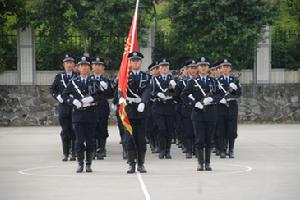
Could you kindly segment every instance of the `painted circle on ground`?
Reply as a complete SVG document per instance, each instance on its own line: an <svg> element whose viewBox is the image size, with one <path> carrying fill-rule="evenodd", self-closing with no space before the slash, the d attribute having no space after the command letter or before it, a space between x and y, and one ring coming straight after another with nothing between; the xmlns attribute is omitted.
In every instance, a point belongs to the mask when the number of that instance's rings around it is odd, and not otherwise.
<svg viewBox="0 0 300 200"><path fill-rule="evenodd" d="M111 169L108 164L96 166L93 166L93 173L75 173L76 165L65 164L67 165L36 166L36 167L19 170L18 173L22 175L32 176L53 177L88 177L95 176L116 177L118 178L123 176L128 178L128 175L125 168ZM178 169L172 168L171 170L165 171L157 167L153 167L145 174L142 176L156 176L160 177L169 176L194 176L198 174L205 175L222 175L237 174L246 173L251 171L254 169L250 166L237 164L225 163L212 163L211 165L214 171L207 171L197 172L196 167L192 166L182 166Z"/></svg>

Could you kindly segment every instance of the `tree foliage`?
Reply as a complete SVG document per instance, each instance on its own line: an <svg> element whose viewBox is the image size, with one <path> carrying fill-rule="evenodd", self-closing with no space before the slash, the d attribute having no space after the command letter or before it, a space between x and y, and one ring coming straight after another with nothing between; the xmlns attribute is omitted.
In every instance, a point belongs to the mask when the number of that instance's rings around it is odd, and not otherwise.
<svg viewBox="0 0 300 200"><path fill-rule="evenodd" d="M300 1L296 0L290 0L286 1L282 1L280 4L280 8L278 17L276 19L274 24L272 28L272 68L281 68L296 69L300 68L300 50L299 52L300 46Z"/></svg>
<svg viewBox="0 0 300 200"><path fill-rule="evenodd" d="M261 0L177 0L168 2L167 15L171 22L171 29L168 38L168 53L171 57L174 63L178 64L187 57L198 58L203 56L208 58L212 61L228 58L231 59L237 68L249 67L253 67L254 49L260 37L262 28L268 24L272 24L274 15L276 11L275 7L270 2Z"/></svg>

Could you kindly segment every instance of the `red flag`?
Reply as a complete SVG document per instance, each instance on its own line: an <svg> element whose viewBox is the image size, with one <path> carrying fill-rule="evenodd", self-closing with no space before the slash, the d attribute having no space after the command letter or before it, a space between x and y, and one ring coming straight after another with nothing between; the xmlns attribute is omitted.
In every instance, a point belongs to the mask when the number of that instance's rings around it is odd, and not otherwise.
<svg viewBox="0 0 300 200"><path fill-rule="evenodd" d="M122 60L118 76L118 94L119 98L123 98L126 99L127 97L127 89L128 75L131 70L129 66L128 65L128 54L133 51L137 51L138 44L137 35L137 18L138 12L139 0L137 0L136 5L134 16L133 15L132 21L127 40L125 46ZM132 134L132 127L129 120L125 109L126 105L125 103L121 103L119 106L119 114L123 124L127 131L131 134Z"/></svg>

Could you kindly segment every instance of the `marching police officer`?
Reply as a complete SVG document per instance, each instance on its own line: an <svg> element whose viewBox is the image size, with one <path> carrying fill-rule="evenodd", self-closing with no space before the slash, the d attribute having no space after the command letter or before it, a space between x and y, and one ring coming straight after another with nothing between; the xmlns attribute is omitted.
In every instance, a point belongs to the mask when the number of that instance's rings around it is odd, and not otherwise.
<svg viewBox="0 0 300 200"><path fill-rule="evenodd" d="M98 117L99 117L97 112L96 105L103 100L102 92L97 86L96 81L93 76L89 76L90 72L90 62L88 62L86 57L82 57L79 63L78 62L79 67L80 75L76 78L70 81L65 90L63 91L62 96L63 101L73 105L72 118L73 127L76 135L76 149L78 164L77 173L83 172L84 166L84 159L86 156L86 172L92 172L91 163L92 165L93 154L95 146L95 130Z"/></svg>
<svg viewBox="0 0 300 200"><path fill-rule="evenodd" d="M213 169L210 167L211 147L211 142L214 131L217 118L216 105L223 97L224 95L219 88L216 80L208 75L208 70L209 64L203 56L198 64L199 66L199 75L194 79L188 82L187 86L183 90L181 96L184 103L193 106L191 117L193 125L195 137L195 141L198 164L197 171L204 171L204 162L205 164L205 170L210 171Z"/></svg>
<svg viewBox="0 0 300 200"><path fill-rule="evenodd" d="M156 123L158 127L159 141L160 151L159 155L159 159L164 159L162 158L170 159L172 158L170 154L172 136L174 135L174 124L175 106L173 98L175 90L176 83L172 76L169 72L169 67L170 63L165 59L159 62L160 70L160 75L157 77L155 77L151 87L152 89L152 96L156 99L153 107Z"/></svg>
<svg viewBox="0 0 300 200"><path fill-rule="evenodd" d="M155 100L154 98L150 98L150 100L146 106L146 111L145 111L147 116L146 121L146 134L149 139L150 147L152 153L159 153L158 137L157 132L158 129L156 124L154 120L153 111L153 105ZM153 85L151 82L153 82L155 77L159 76L159 67L158 62L153 62L148 68L149 73L150 73L150 85Z"/></svg>
<svg viewBox="0 0 300 200"><path fill-rule="evenodd" d="M105 77L104 78L105 63L103 58L101 58L97 57L93 62L92 60L92 67L94 79L95 79L99 89L104 92L103 93L103 101L99 102L97 106L97 112L102 115L100 115L97 122L96 129L96 156L98 160L103 160L106 155L106 141L109 135L108 132L108 120L110 112L110 110L108 100L112 98L114 93L113 91L113 87L110 80Z"/></svg>
<svg viewBox="0 0 300 200"><path fill-rule="evenodd" d="M120 144L122 144L122 156L124 160L126 160L128 159L128 155L126 147L125 136L125 128L122 122L121 118L119 114L119 107L118 100L119 102L118 91L118 80L115 80L114 89L114 94L112 103L111 108L115 113L116 114L118 130L119 130L119 134L121 139Z"/></svg>
<svg viewBox="0 0 300 200"><path fill-rule="evenodd" d="M129 60L129 64L132 69L128 77L127 97L126 101L122 96L119 100L119 104L126 102L127 105L125 109L129 120L132 127L132 135L126 131L125 136L125 140L128 154L128 158L129 168L127 173L135 173L136 169L136 159L138 165L137 170L142 173L146 173L147 172L144 166L146 150L145 120L146 116L145 110L145 106L148 102L150 98L149 85L149 75L142 71L141 70L141 65L143 54L139 52L131 52L128 56Z"/></svg>
<svg viewBox="0 0 300 200"><path fill-rule="evenodd" d="M231 76L232 65L229 61L225 59L221 64L223 75L219 77L220 88L224 91L225 95L220 101L218 105L218 110L219 114L217 126L218 135L219 139L220 151L220 158L225 158L226 156L225 150L228 143L229 149L229 158L234 158L234 144L237 137L238 110L238 104L237 99L242 95L241 86L237 77Z"/></svg>
<svg viewBox="0 0 300 200"><path fill-rule="evenodd" d="M60 73L56 75L54 81L50 87L50 92L53 97L59 102L58 110L59 114L59 122L62 129L60 134L62 142L63 150L63 157L62 161L67 161L69 156L70 149L71 147L71 156L70 161L76 161L75 148L75 134L72 128L72 107L63 100L62 95L63 91L67 86L70 81L78 75L74 72L75 66L75 59L67 54L63 60L64 72Z"/></svg>
<svg viewBox="0 0 300 200"><path fill-rule="evenodd" d="M191 120L192 106L188 104L182 103L181 102L179 111L181 114L181 122L183 125L183 141L186 151L186 158L188 159L192 158L193 152L194 140L194 136L193 125ZM180 100L180 96L183 90L187 85L190 80L196 78L196 77L198 73L198 66L195 60L189 60L186 65L186 67L188 75L180 81L178 83L175 88L175 94Z"/></svg>

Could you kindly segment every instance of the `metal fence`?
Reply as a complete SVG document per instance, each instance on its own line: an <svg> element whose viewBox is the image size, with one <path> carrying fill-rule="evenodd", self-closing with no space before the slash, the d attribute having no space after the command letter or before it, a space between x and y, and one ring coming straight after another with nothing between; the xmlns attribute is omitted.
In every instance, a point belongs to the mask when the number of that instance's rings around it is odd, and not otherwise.
<svg viewBox="0 0 300 200"><path fill-rule="evenodd" d="M300 67L300 50L299 52L300 46L300 30L289 30L275 29L277 30L273 30L272 37L272 68L281 68L292 69L296 69Z"/></svg>
<svg viewBox="0 0 300 200"><path fill-rule="evenodd" d="M16 31L5 32L1 31L0 34L0 69L5 70L16 70L17 68L17 36Z"/></svg>
<svg viewBox="0 0 300 200"><path fill-rule="evenodd" d="M70 35L65 38L53 40L46 35L36 35L35 37L36 65L36 69L39 70L57 70L62 69L62 58L63 58L65 54L78 55L82 54L83 48L81 44L81 40L80 35Z"/></svg>

